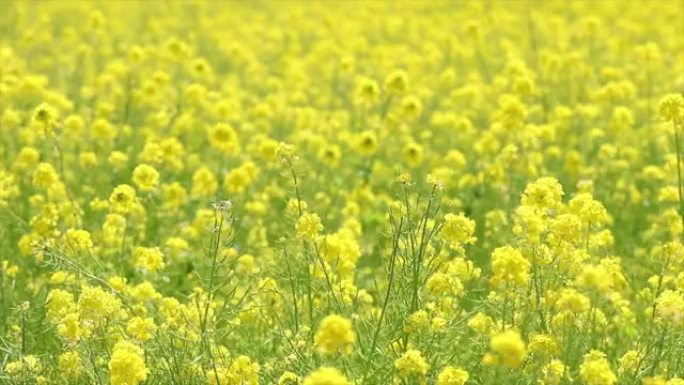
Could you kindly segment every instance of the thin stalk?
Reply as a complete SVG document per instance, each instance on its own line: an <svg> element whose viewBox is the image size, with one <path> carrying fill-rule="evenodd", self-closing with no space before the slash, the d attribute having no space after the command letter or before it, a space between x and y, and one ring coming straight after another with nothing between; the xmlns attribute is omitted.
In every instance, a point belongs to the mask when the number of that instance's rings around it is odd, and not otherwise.
<svg viewBox="0 0 684 385"><path fill-rule="evenodd" d="M682 158L678 126L682 125L676 119L673 123L674 127L675 139L675 145L677 160L678 191L679 205L679 211L680 219L684 228L684 189L684 185L682 182ZM684 232L683 235L684 238Z"/></svg>
<svg viewBox="0 0 684 385"><path fill-rule="evenodd" d="M219 245L220 247L222 229L224 221L224 214L222 211L220 215L215 215L214 226L214 230L216 233L212 250L212 260L208 285L207 297L205 306L203 310L202 329L202 336L203 342L211 361L212 368L216 383L220 382L216 365L207 334L208 313L212 302L214 279L216 273Z"/></svg>
<svg viewBox="0 0 684 385"><path fill-rule="evenodd" d="M396 235L394 238L392 253L390 259L389 273L387 289L386 289L382 307L374 333L371 345L369 358L373 357L375 349L381 328L388 305L393 285L395 268L400 235L403 224L403 219L400 219L399 226L397 230Z"/></svg>
<svg viewBox="0 0 684 385"><path fill-rule="evenodd" d="M287 268L287 272L290 282L292 295L293 305L294 328L295 334L299 331L299 326L298 313L299 313L297 296L295 282L292 272L289 259L285 251L285 263Z"/></svg>
<svg viewBox="0 0 684 385"><path fill-rule="evenodd" d="M539 274L538 270L537 263L536 253L533 252L532 260L533 274L533 285L535 290L536 306L538 311L543 332L547 333L547 329L546 322L544 312L541 306L541 290L539 286Z"/></svg>

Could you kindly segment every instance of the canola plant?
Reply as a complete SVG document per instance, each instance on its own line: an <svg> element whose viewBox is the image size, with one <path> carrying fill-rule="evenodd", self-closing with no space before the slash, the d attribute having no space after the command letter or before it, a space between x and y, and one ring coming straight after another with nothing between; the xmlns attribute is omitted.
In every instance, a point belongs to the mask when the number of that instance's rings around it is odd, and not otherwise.
<svg viewBox="0 0 684 385"><path fill-rule="evenodd" d="M684 385L684 4L681 0L529 1L179 1L4 1L0 20L0 384L17 385L508 385Z"/></svg>

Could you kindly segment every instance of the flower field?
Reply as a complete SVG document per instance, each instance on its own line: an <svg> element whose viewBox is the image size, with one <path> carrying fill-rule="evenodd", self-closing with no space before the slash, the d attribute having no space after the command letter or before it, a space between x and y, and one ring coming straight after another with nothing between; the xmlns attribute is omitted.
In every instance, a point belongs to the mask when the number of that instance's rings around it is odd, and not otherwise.
<svg viewBox="0 0 684 385"><path fill-rule="evenodd" d="M684 385L684 2L677 0L530 1L498 0L466 1L46 1L3 0L0 13L0 384L14 385L619 385Z"/></svg>

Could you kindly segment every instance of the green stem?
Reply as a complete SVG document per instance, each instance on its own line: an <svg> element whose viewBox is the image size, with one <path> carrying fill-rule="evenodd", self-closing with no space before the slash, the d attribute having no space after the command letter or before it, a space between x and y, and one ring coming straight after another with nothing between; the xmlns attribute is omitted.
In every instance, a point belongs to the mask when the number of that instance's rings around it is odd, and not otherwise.
<svg viewBox="0 0 684 385"><path fill-rule="evenodd" d="M678 188L679 208L679 212L680 218L682 222L682 226L684 227L684 186L682 182L682 158L678 126L680 125L678 119L673 122L674 127L675 139L675 145L677 160L677 166ZM682 236L684 237L684 231Z"/></svg>

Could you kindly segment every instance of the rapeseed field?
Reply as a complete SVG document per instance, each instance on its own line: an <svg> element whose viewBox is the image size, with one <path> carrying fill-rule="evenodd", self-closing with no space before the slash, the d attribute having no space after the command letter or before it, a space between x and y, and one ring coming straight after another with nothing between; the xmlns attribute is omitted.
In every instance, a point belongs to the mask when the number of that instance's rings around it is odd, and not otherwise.
<svg viewBox="0 0 684 385"><path fill-rule="evenodd" d="M42 385L684 385L684 3L680 0L527 1L501 0L463 1L49 1L1 0L0 5L0 385Z"/></svg>

